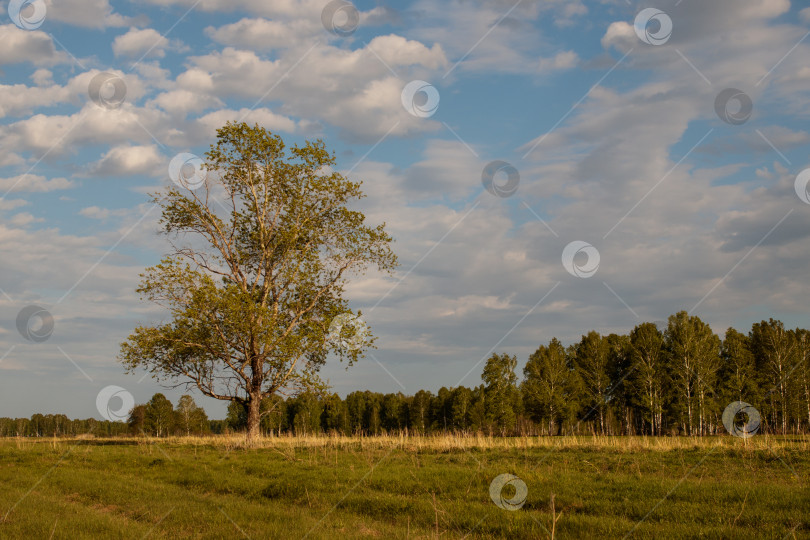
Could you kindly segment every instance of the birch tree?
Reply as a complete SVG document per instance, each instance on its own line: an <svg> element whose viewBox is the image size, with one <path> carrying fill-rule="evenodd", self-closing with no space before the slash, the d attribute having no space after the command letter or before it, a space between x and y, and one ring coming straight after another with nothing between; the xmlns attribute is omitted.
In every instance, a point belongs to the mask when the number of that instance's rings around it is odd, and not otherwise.
<svg viewBox="0 0 810 540"><path fill-rule="evenodd" d="M765 382L769 387L765 398L769 406L769 420L774 427L779 426L784 435L788 430L790 391L790 376L795 363L796 342L785 328L783 322L772 319L752 325L751 336L752 348L759 369L766 374Z"/></svg>
<svg viewBox="0 0 810 540"><path fill-rule="evenodd" d="M630 352L632 365L631 384L637 403L645 413L650 426L651 435L661 434L663 419L665 393L668 377L665 365L663 336L654 323L644 323L635 327L630 334Z"/></svg>
<svg viewBox="0 0 810 540"><path fill-rule="evenodd" d="M230 122L217 131L217 141L205 155L206 177L202 185L170 187L152 199L162 209L161 228L173 248L170 255L144 272L138 291L144 299L164 307L170 316L167 322L140 325L121 347L120 359L128 370L147 369L161 382L197 387L206 396L239 403L247 409L247 440L254 441L260 434L261 400L281 392L293 396L319 385L317 374L330 352L352 364L374 340L368 334L355 341L358 325L342 323L356 321L343 292L348 279L373 267L390 272L397 263L389 245L392 240L382 225L367 226L363 213L350 207L363 196L361 185L332 170L336 162L321 140L286 149L282 139L258 126ZM332 322L340 320L336 340Z"/></svg>
<svg viewBox="0 0 810 540"><path fill-rule="evenodd" d="M703 434L706 427L707 407L708 394L713 393L719 366L720 341L708 325L696 316L690 316L684 310L669 317L668 325L665 335L665 344L669 357L669 363L672 368L676 399L686 413L686 433L692 436L695 432L694 417L696 411L698 418L698 433Z"/></svg>
<svg viewBox="0 0 810 540"><path fill-rule="evenodd" d="M575 359L576 367L580 374L584 391L587 398L583 404L589 411L596 411L598 416L600 434L606 434L606 409L611 396L611 379L608 371L610 350L607 342L598 332L592 331L583 336L576 348Z"/></svg>
<svg viewBox="0 0 810 540"><path fill-rule="evenodd" d="M529 358L523 370L525 379L522 384L522 388L526 409L537 422L547 422L549 435L555 434L555 427L560 428L564 419L568 414L573 406L573 391L576 386L574 379L576 373L571 366L565 349L557 338L553 338L547 346L540 346Z"/></svg>

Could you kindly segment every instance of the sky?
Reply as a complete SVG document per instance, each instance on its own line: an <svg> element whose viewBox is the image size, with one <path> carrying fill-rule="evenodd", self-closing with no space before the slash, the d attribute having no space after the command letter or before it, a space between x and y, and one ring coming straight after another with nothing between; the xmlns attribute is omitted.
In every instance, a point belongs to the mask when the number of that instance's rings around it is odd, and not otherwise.
<svg viewBox="0 0 810 540"><path fill-rule="evenodd" d="M787 0L545 0L367 1L283 0L145 0L130 3L105 0L14 0L0 9L0 368L1 417L60 412L72 417L106 417L161 390L174 402L184 390L162 388L143 372L128 374L116 358L120 344L137 325L165 321L165 314L135 293L140 273L170 251L158 230L159 212L147 196L172 183L169 165L178 154L203 155L227 120L257 123L293 144L319 138L336 154L338 171L362 184L367 197L358 204L372 224L385 222L401 264L392 276L371 273L350 282L346 296L377 336L376 349L351 368L331 358L321 373L341 396L357 389L412 394L421 389L478 385L485 360L494 352L516 354L520 370L531 352L554 337L571 344L589 331L626 333L643 321L661 321L682 309L702 318L721 336L729 326L747 332L752 324L773 316L791 327L809 327L810 144L810 7ZM226 404L191 392L212 418L223 417Z"/></svg>

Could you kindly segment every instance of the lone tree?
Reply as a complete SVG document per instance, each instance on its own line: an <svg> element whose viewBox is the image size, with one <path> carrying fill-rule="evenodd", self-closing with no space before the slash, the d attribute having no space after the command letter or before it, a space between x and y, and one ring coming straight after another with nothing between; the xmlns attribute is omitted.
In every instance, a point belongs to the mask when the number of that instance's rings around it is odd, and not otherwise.
<svg viewBox="0 0 810 540"><path fill-rule="evenodd" d="M332 169L336 161L320 140L286 149L281 138L258 126L230 122L217 131L217 141L205 155L205 163L192 178L155 195L152 200L162 208L161 230L169 239L173 253L143 273L138 291L143 298L164 307L170 314L170 321L152 326L139 326L121 346L119 358L129 372L144 367L159 381L171 381L173 386L197 387L204 395L241 404L247 409L248 441L255 441L260 434L261 400L278 393L295 394L321 385L317 373L331 351L351 366L374 341L364 323L349 308L343 293L348 277L363 274L371 265L390 273L397 265L384 225L366 226L364 214L348 206L363 197L360 182L352 182ZM195 168L188 164L181 174L188 178Z"/></svg>

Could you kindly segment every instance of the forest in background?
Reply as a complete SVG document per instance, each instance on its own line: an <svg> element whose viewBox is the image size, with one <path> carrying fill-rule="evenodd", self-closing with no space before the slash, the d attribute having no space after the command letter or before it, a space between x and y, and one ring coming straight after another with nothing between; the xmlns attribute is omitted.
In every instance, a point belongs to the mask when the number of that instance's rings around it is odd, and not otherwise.
<svg viewBox="0 0 810 540"><path fill-rule="evenodd" d="M264 435L333 433L376 435L386 433L432 434L449 432L500 435L550 435L575 434L626 435L712 435L725 432L721 414L731 402L742 401L752 405L761 415L760 431L777 434L810 432L810 330L785 328L783 322L772 319L754 324L746 335L730 327L722 339L701 318L681 312L670 316L665 328L650 322L639 324L628 334L601 335L593 330L566 348L556 337L529 356L520 381L516 373L517 357L494 352L487 360L478 387L441 388L436 394L422 389L414 394L355 391L342 398L334 392L306 392L294 397L273 396L262 401L261 427ZM237 402L230 403L225 420L210 420L190 395L181 397L176 407L162 394L155 394L148 403L134 406L126 423L93 420L70 420L64 415L34 415L29 419L0 418L0 436L150 435L159 436L238 432L246 427L247 411Z"/></svg>

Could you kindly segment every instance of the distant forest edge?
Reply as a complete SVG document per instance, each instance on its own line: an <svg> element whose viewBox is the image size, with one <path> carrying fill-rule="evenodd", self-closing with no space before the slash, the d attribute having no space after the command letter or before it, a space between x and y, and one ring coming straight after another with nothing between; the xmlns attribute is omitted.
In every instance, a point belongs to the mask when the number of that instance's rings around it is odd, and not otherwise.
<svg viewBox="0 0 810 540"><path fill-rule="evenodd" d="M754 324L747 335L730 328L721 340L701 318L681 312L669 317L667 324L641 323L626 335L611 334L604 337L593 330L566 349L556 338L538 348L527 360L520 383L516 374L517 357L494 352L486 361L481 378L484 383L475 387L441 388L437 394L422 389L409 397L401 393L352 392L343 399L338 394L306 392L294 397L273 396L262 401L261 429L265 435L334 433L374 435L403 432L425 434L453 432L516 435L597 434L606 435L712 435L726 432L721 416L728 405L739 400L753 406L761 416L760 432L779 434L810 432L810 331L803 329L787 330L782 322L773 319ZM64 415L34 415L29 419L0 418L0 436L150 435L157 436L238 432L246 427L247 413L241 404L231 401L226 420L210 420L190 396L181 396L176 408L163 394L155 394L147 404L134 406L126 423L93 420L70 420Z"/></svg>

